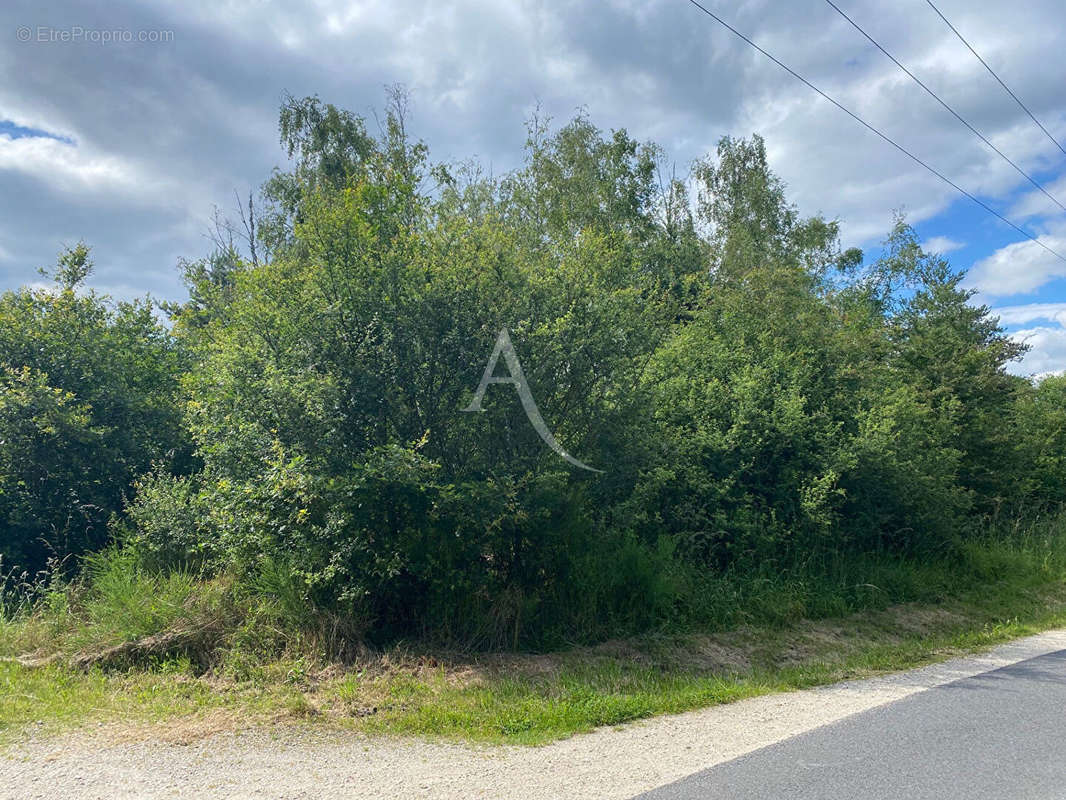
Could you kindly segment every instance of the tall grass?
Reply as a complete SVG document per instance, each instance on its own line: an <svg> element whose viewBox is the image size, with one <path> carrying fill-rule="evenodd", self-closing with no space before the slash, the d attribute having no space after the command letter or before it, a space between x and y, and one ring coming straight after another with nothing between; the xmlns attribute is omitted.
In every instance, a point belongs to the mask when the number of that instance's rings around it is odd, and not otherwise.
<svg viewBox="0 0 1066 800"><path fill-rule="evenodd" d="M211 652L197 654L204 667L225 665L240 675L283 654L323 662L360 653L366 621L342 619L312 605L289 571L264 562L256 573L243 576L218 575L211 577L182 569L163 572L145 567L132 549L113 548L88 557L81 577L68 585L54 581L27 594L6 589L0 593L0 653L86 653L176 630L211 629ZM837 617L902 603L934 604L961 599L984 603L1019 603L1030 590L1066 581L1066 515L986 527L960 538L951 548L929 559L886 553L826 553L799 563L762 562L736 565L723 572L701 572L677 563L669 582L669 602L657 599L658 616L644 620L641 628L618 631L619 635L650 632L720 632L746 625L781 629L805 620Z"/></svg>
<svg viewBox="0 0 1066 800"><path fill-rule="evenodd" d="M688 574L674 623L684 627L718 631L742 625L786 626L804 619L835 617L901 603L937 604L951 599L986 598L990 591L1018 594L1039 586L1066 581L1066 513L978 527L935 556L919 557L887 552L873 553L835 552L818 554L798 563L779 563L769 560L735 566L718 575Z"/></svg>

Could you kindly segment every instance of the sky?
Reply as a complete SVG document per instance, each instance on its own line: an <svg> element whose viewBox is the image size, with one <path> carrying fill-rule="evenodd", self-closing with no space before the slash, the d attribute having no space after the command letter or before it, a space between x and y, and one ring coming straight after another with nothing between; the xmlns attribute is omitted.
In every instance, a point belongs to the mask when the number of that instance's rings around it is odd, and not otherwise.
<svg viewBox="0 0 1066 800"><path fill-rule="evenodd" d="M32 283L63 247L83 240L94 248L94 287L120 297L183 298L177 261L207 254L213 209L234 215L235 193L246 196L286 162L277 135L277 111L284 95L314 95L373 120L386 101L386 86L403 84L411 95L410 129L429 145L434 160L478 159L498 173L520 164L527 120L535 109L561 123L583 110L602 129L626 128L636 138L661 144L681 175L724 136L764 136L771 163L802 213L840 219L844 247L861 246L871 258L901 211L929 249L943 253L1012 334L1032 348L1012 372L1039 375L1066 370L1066 264L964 197L868 131L684 0L523 1L299 0L275 4L264 0L40 2L6 0L0 7L0 290ZM822 0L703 0L703 4L803 76L1011 221L1066 255L1066 215L953 117ZM1066 204L1066 159L923 0L838 0L839 7L1061 203ZM1066 143L1066 8L1060 0L935 0L939 8L1064 147Z"/></svg>

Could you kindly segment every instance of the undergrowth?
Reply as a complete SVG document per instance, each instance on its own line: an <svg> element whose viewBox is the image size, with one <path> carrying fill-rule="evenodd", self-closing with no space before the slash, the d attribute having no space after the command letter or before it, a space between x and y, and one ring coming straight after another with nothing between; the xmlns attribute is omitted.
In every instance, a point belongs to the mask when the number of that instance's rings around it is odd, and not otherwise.
<svg viewBox="0 0 1066 800"><path fill-rule="evenodd" d="M921 560L872 555L830 558L785 568L773 564L711 576L686 587L686 603L656 628L639 636L544 654L479 653L433 642L399 642L371 652L359 640L359 625L304 605L285 587L283 572L266 569L255 577L203 576L191 571L157 572L143 568L130 552L115 548L90 558L79 580L38 584L32 596L5 589L0 620L0 733L9 735L42 718L51 726L128 716L161 719L227 710L243 722L320 716L367 730L537 743L597 726L912 665L1066 623L1066 527L1059 518L1050 518L970 537L942 558Z"/></svg>

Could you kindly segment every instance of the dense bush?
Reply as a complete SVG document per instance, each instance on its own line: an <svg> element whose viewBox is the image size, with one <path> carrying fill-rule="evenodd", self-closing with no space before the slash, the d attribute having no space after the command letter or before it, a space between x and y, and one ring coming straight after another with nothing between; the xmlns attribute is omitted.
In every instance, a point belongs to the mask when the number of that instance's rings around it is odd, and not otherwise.
<svg viewBox="0 0 1066 800"><path fill-rule="evenodd" d="M1016 437L1017 447L1014 454L1017 461L1015 492L1012 499L1015 504L1023 503L1032 510L1047 511L1059 508L1066 502L1066 376L1046 377L1034 386L1024 385L1018 389L1019 396L1008 425L1004 425L1009 436Z"/></svg>
<svg viewBox="0 0 1066 800"><path fill-rule="evenodd" d="M55 379L63 359L5 352L0 422L15 447L0 459L0 484L42 462L57 484L20 503L59 509L97 454L122 452L122 466L97 473L109 499L88 501L111 514L133 480L137 496L115 525L142 568L224 574L286 603L343 617L373 640L430 636L480 646L544 645L599 638L714 613L714 592L739 575L855 559L946 557L961 551L978 515L1045 511L1066 499L1062 425L1066 398L1061 379L1034 385L1004 372L1021 350L971 298L945 260L923 253L912 230L898 221L875 263L839 246L836 222L798 216L767 164L762 140L723 140L714 158L698 163L689 180L660 183L661 153L620 131L604 134L583 117L555 131L536 121L530 127L524 166L501 177L430 162L426 148L407 136L402 101L394 104L377 139L354 116L312 98L285 102L280 132L295 166L265 183L257 249L245 261L232 246L185 269L191 299L174 307L169 335L140 306L111 311L73 291L11 294L5 303L65 307L96 309L98 328L126 349L105 359L132 388L118 393L127 417L120 427L92 369L73 380ZM551 431L570 454L603 473L573 468L544 444L509 383L489 384L480 413L465 413L502 328L508 329L532 395ZM180 375L184 430L195 446L195 472L161 459L181 441L170 412L180 353L189 365ZM0 340L32 342L41 334L23 332Z"/></svg>
<svg viewBox="0 0 1066 800"><path fill-rule="evenodd" d="M36 572L51 558L59 560L101 547L107 540L110 515L121 511L134 479L157 460L186 469L189 455L177 400L181 361L175 344L147 302L115 303L82 286L92 267L87 248L81 244L61 254L51 288L25 288L0 295L0 558L7 567Z"/></svg>
<svg viewBox="0 0 1066 800"><path fill-rule="evenodd" d="M512 640L524 624L566 615L575 587L612 596L643 591L585 573L613 571L613 556L658 558L657 543L641 543L603 524L604 511L629 492L639 470L645 395L639 375L678 314L680 287L701 265L665 259L671 237L654 222L653 153L619 133L607 140L582 119L552 137L533 129L527 168L498 180L463 180L424 164L424 150L405 139L400 117L392 115L384 141L352 151L341 180L326 181L306 162L288 177L279 215L292 217L292 232L273 241L272 262L226 274L229 300L215 313L196 302L177 313L177 330L191 330L199 365L187 376L188 424L205 467L193 482L155 477L131 512L140 546L154 558L206 558L213 564L254 572L260 559L287 564L304 580L313 602L375 617L382 632L438 632L485 641ZM508 327L533 394L554 434L581 459L610 473L577 475L540 441L509 385L491 387L481 413L463 414L503 327ZM336 135L350 136L362 123L346 116ZM432 195L418 189L431 171L438 185ZM339 115L306 113L294 117L337 122ZM320 142L330 133L295 133ZM193 297L214 296L194 286Z"/></svg>

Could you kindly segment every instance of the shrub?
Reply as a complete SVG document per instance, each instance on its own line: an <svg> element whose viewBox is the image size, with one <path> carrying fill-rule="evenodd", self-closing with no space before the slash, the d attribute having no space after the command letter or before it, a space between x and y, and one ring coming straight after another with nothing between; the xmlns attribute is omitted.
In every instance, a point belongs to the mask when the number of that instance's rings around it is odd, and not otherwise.
<svg viewBox="0 0 1066 800"><path fill-rule="evenodd" d="M32 573L44 568L50 558L71 567L75 556L103 547L108 541L108 520L120 511L134 480L159 458L179 469L188 468L187 441L181 428L177 399L180 359L175 343L154 317L149 302L113 303L81 285L92 269L87 248L80 244L62 254L54 274L54 288L13 290L0 295L0 556Z"/></svg>

